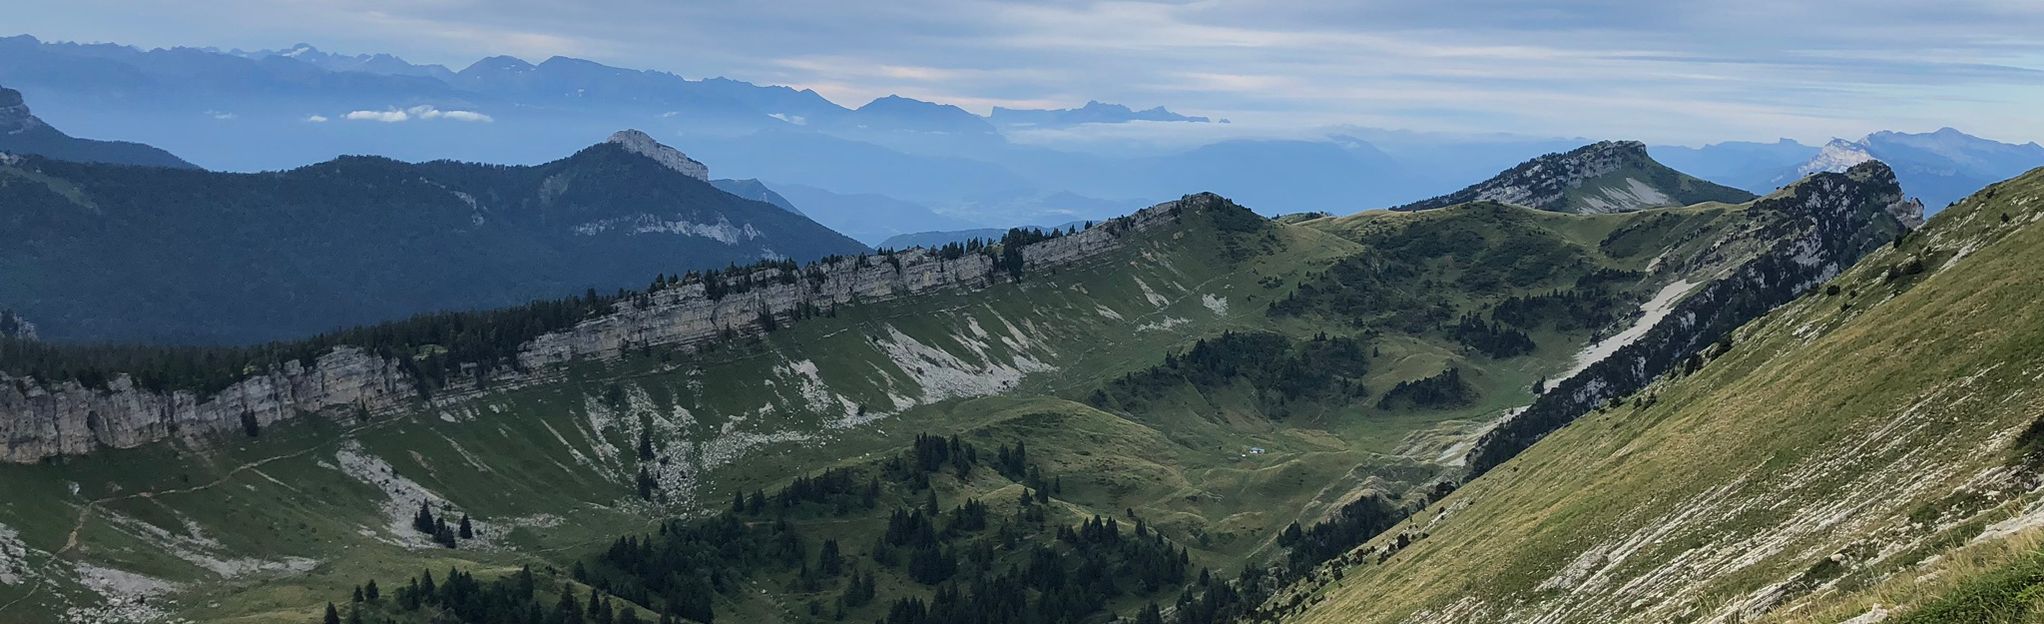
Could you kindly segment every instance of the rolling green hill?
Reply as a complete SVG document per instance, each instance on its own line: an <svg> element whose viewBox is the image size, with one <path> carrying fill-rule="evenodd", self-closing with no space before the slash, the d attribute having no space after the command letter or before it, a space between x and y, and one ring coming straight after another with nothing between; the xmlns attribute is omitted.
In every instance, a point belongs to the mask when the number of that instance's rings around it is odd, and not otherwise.
<svg viewBox="0 0 2044 624"><path fill-rule="evenodd" d="M2044 256L2044 170L1989 187L1783 307L1693 355L1641 391L1608 403L1529 447L1268 605L1276 619L1288 622L2034 622L2044 617L2036 553L2040 528L2038 378L2044 374L2044 321L2033 301L2044 288L2035 268Z"/></svg>
<svg viewBox="0 0 2044 624"><path fill-rule="evenodd" d="M226 622L316 622L327 601L376 621L490 621L557 609L566 594L642 618L763 622L943 621L965 612L1100 622L1114 613L1144 620L1155 603L1182 624L1223 621L1261 601L1263 594L1443 494L1484 430L1643 324L1672 299L1774 257L1849 263L1871 232L1889 231L1892 177L1837 178L1800 200L1575 216L1487 202L1431 210L1270 221L1215 195L1196 195L1057 239L1012 238L985 249L944 249L664 281L649 291L500 315L475 314L369 328L260 353L182 350L145 356L45 349L29 367L0 351L0 410L91 404L81 397L151 397L109 363L151 361L168 405L266 403L277 383L212 383L216 369L287 381L295 394L342 377L289 375L339 362L381 367L399 403L283 404L218 428L171 426L159 442L134 441L129 421L80 412L83 429L9 428L10 455L36 462L0 467L0 620L133 621L167 617ZM780 300L776 293L862 282L875 272L896 276L888 296ZM470 342L510 318L542 324L522 337L517 359ZM669 324L697 322L694 310L718 320L715 338L664 338ZM913 278L991 267L953 286L906 293ZM440 538L414 528L422 508L451 529ZM600 356L533 359L587 341ZM351 605L352 591L373 579L384 598ZM437 591L410 590L430 569Z"/></svg>

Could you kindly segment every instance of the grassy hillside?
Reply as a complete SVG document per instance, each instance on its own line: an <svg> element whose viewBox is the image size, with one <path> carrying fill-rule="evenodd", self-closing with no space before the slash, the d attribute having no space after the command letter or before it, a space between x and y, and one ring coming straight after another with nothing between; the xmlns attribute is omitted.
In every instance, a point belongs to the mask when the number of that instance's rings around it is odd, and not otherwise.
<svg viewBox="0 0 2044 624"><path fill-rule="evenodd" d="M2044 173L2035 172L1986 190L1803 298L1749 325L1637 396L1611 404L1555 433L1350 556L1270 606L1287 622L1646 621L1838 622L1872 613L1907 622L2037 622L2035 546L2041 501L2035 440L2044 403L2034 390L2044 370L2044 319L2032 302L2044 287L2036 270L2044 251Z"/></svg>
<svg viewBox="0 0 2044 624"><path fill-rule="evenodd" d="M618 361L573 364L556 382L392 418L300 419L238 438L208 438L0 470L0 619L130 621L171 614L206 622L304 622L372 578L389 592L424 570L469 569L487 581L531 566L544 604L595 584L640 607L672 606L670 595L641 589L602 558L620 536L682 534L727 512L734 495L772 494L833 469L881 483L872 494L741 513L743 530L769 545L717 561L721 585L701 592L721 621L800 622L833 620L850 576L815 577L823 540L834 540L875 586L873 598L846 609L854 622L886 617L900 598L943 603L945 583L924 582L911 554L874 555L894 511L923 508L932 496L947 528L954 509L976 499L990 508L985 528L946 529L925 549L952 553L981 582L1044 549L1069 558L1087 553L1058 535L1097 516L1143 526L1220 579L1262 560L1318 561L1299 553L1346 548L1337 528L1363 526L1429 499L1483 424L1531 400L1534 385L1571 367L1583 345L1628 323L1641 302L1673 280L1706 279L1737 257L1712 243L1760 222L1739 206L1718 205L1620 215L1574 216L1478 203L1420 214L1373 213L1279 225L1227 204L1192 212L1099 259L979 290L857 305L694 354L653 348ZM891 466L921 433L974 447L979 463L907 476ZM1190 572L1157 586L1118 589L1099 608L1126 615L1199 587ZM422 502L440 519L471 518L477 536L444 549L410 526ZM996 449L1026 443L1030 457L1018 471L990 461ZM1016 502L1024 493L1047 491L1037 513ZM425 616L368 609L403 622Z"/></svg>

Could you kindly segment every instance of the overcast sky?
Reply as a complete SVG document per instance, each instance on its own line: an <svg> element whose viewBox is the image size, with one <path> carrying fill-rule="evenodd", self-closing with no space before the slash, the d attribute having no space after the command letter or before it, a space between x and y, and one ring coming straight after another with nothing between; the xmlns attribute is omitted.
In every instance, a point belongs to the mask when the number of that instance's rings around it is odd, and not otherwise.
<svg viewBox="0 0 2044 624"><path fill-rule="evenodd" d="M1249 127L1301 127L1342 124L1423 130L1637 138L1691 144L1731 139L1858 137L1872 130L1928 131L1944 125L2019 144L2044 135L2044 0L1575 0L1369 0L1134 2L955 0L836 1L830 0L72 0L11 6L6 29L53 40L108 41L139 45L279 48L303 41L333 52L389 51L412 60L461 67L483 56L506 53L535 61L562 54L696 78L718 76L812 88L848 107L891 93L957 104L982 114L993 106L1066 107L1097 99L1230 118Z"/></svg>

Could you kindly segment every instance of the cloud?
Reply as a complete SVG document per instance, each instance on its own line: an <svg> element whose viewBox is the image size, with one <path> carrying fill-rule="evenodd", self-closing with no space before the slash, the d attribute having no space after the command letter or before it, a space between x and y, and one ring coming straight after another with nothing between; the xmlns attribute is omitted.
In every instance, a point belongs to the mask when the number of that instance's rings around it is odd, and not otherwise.
<svg viewBox="0 0 2044 624"><path fill-rule="evenodd" d="M231 112L209 110L204 113L215 120L229 121L237 119L238 115Z"/></svg>
<svg viewBox="0 0 2044 624"><path fill-rule="evenodd" d="M454 110L444 111L429 105L421 105L403 109L389 109L380 111L366 110L351 111L343 115L344 119L356 121L372 121L386 123L398 123L416 120L430 120L443 119L464 122L486 123L495 121L491 116L479 112L463 110ZM325 121L324 117L315 116L318 121Z"/></svg>
<svg viewBox="0 0 2044 624"><path fill-rule="evenodd" d="M398 110L378 111L358 110L346 113L342 118L353 121L373 121L389 123L405 122L411 119L410 115L404 111Z"/></svg>
<svg viewBox="0 0 2044 624"><path fill-rule="evenodd" d="M493 122L493 118L485 114L471 111L456 110L452 111L439 112L440 117L456 121L473 122L480 122L484 123Z"/></svg>
<svg viewBox="0 0 2044 624"><path fill-rule="evenodd" d="M329 121L328 117L322 115L314 114L305 118L304 121L311 123L324 123Z"/></svg>

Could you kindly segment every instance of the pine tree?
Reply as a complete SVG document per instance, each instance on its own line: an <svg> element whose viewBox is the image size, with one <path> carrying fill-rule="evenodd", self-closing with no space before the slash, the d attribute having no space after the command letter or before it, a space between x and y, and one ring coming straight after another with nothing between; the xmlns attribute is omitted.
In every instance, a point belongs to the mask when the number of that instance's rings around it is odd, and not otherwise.
<svg viewBox="0 0 2044 624"><path fill-rule="evenodd" d="M459 523L458 536L462 539L474 539L475 535L469 516L465 514L461 518Z"/></svg>
<svg viewBox="0 0 2044 624"><path fill-rule="evenodd" d="M437 527L435 519L431 512L429 502L422 499L419 510L415 517L413 525L415 529L422 533L430 535L434 533Z"/></svg>
<svg viewBox="0 0 2044 624"><path fill-rule="evenodd" d="M323 620L324 624L342 624L338 611L334 603L328 602L325 609Z"/></svg>
<svg viewBox="0 0 2044 624"><path fill-rule="evenodd" d="M585 624L583 611L574 597L574 593L571 588L564 585L560 593L560 599L556 605L553 621L559 624Z"/></svg>
<svg viewBox="0 0 2044 624"><path fill-rule="evenodd" d="M1149 603L1139 614L1135 621L1135 624L1164 624L1164 620L1158 605L1154 603Z"/></svg>
<svg viewBox="0 0 2044 624"><path fill-rule="evenodd" d="M363 586L365 597L369 602L380 602L381 595L380 590L377 584L374 580L370 580Z"/></svg>
<svg viewBox="0 0 2044 624"><path fill-rule="evenodd" d="M841 572L843 563L838 542L834 539L825 539L822 544L819 556L818 570L826 576L836 576Z"/></svg>
<svg viewBox="0 0 2044 624"><path fill-rule="evenodd" d="M657 483L652 476L646 467L642 465L639 469L636 479L636 487L638 496L643 500L651 501L657 485Z"/></svg>
<svg viewBox="0 0 2044 624"><path fill-rule="evenodd" d="M454 548L456 545L456 534L452 528L446 523L444 517L436 520L437 525L433 533L433 540L443 546L449 548Z"/></svg>

